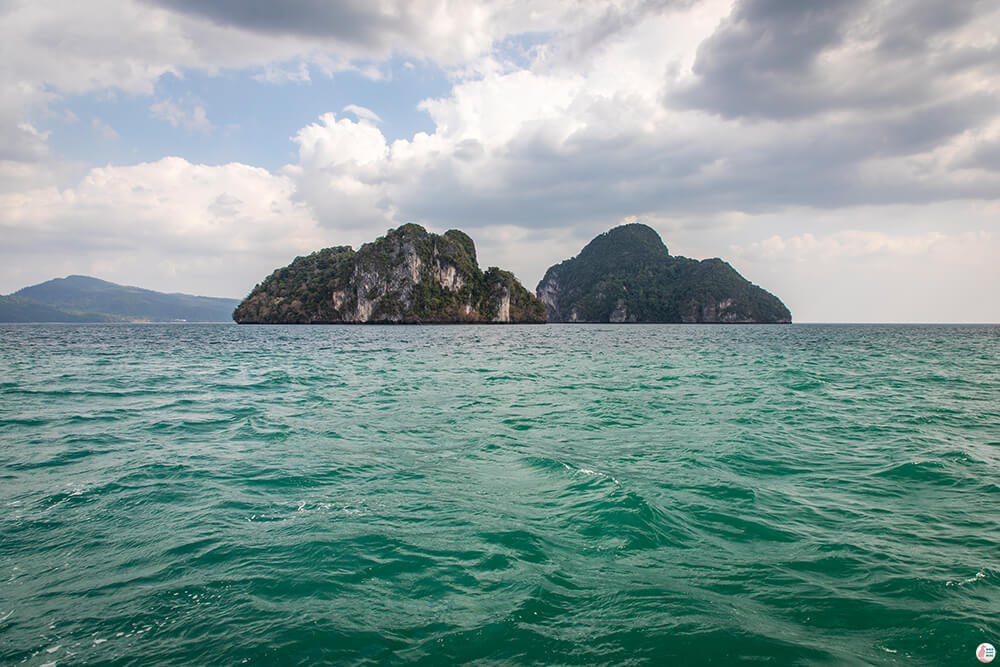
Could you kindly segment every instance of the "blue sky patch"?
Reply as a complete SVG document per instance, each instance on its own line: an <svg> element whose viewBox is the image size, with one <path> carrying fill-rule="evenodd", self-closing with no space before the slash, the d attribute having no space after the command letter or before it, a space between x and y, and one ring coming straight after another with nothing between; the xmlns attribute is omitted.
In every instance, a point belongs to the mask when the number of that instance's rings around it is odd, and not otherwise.
<svg viewBox="0 0 1000 667"><path fill-rule="evenodd" d="M40 130L51 130L50 145L69 158L99 164L127 164L156 160L171 154L193 162L213 165L239 161L273 170L296 160L296 146L290 139L301 129L328 111L341 116L346 105L366 106L382 119L378 125L388 142L401 138L408 139L418 132L434 132L434 125L428 114L417 106L422 100L446 95L452 87L444 71L431 63L396 58L382 66L383 78L377 80L355 71L338 72L331 77L309 68L310 81L265 81L260 70L226 70L214 75L196 71L186 72L180 77L168 73L159 78L153 96L134 95L118 91L103 91L64 98L63 105L54 105L45 117L36 121ZM199 107L204 111L203 121L196 113Z"/></svg>

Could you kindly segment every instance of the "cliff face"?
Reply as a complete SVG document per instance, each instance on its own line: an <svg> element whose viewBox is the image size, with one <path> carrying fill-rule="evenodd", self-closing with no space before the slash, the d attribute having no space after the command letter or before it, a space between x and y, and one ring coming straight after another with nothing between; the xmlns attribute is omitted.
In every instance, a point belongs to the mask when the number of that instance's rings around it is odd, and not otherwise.
<svg viewBox="0 0 1000 667"><path fill-rule="evenodd" d="M791 323L791 313L778 298L746 280L727 263L719 259L697 260L671 256L657 233L646 225L630 224L615 228L595 238L576 257L549 268L536 290L536 294L545 305L549 322L664 322L687 323Z"/></svg>
<svg viewBox="0 0 1000 667"><path fill-rule="evenodd" d="M493 267L484 272L478 266L474 241L461 231L451 230L442 235L431 234L417 224L406 224L355 251L348 246L331 247L294 260L289 266L277 270L255 288L232 314L237 323L542 323L546 317L544 305L518 282L510 272Z"/></svg>

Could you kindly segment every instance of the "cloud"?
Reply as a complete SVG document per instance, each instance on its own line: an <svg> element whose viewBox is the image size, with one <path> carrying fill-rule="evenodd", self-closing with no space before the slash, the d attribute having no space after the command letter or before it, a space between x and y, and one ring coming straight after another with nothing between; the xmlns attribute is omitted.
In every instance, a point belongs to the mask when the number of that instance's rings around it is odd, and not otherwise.
<svg viewBox="0 0 1000 667"><path fill-rule="evenodd" d="M91 124L93 131L105 141L116 141L120 138L118 133L109 125L105 123L97 117L92 117Z"/></svg>
<svg viewBox="0 0 1000 667"><path fill-rule="evenodd" d="M338 119L332 112L320 117L319 121L302 128L292 140L299 145L298 163L285 168L284 173L295 186L295 198L311 207L321 225L332 228L348 229L367 228L383 229L393 224L398 212L386 198L385 182L389 175L389 148L382 133L366 119L355 122L345 118Z"/></svg>
<svg viewBox="0 0 1000 667"><path fill-rule="evenodd" d="M37 130L32 124L25 122L17 122L12 131L7 133L7 140L0 147L0 160L23 161L31 161L40 159L48 152L47 141L50 133Z"/></svg>
<svg viewBox="0 0 1000 667"><path fill-rule="evenodd" d="M682 69L670 70L691 51L725 33L726 6L699 5L691 9L668 8L647 14L642 22L620 24L621 35L602 44L571 65L542 57L527 69L485 66L481 75L455 83L448 95L420 103L435 123L435 132L388 143L375 128L348 132L350 119L312 125L299 136L298 194L326 220L347 224L358 210L357 224L389 225L410 219L448 226L520 225L529 228L554 229L568 225L595 231L627 215L655 217L740 211L757 214L793 206L820 208L994 198L1000 193L999 174L987 168L990 154L975 148L1000 112L992 87L974 78L983 72L975 62L963 74L977 82L911 107L901 104L867 113L801 114L791 118L739 118L662 104L672 90L685 90L691 79ZM801 39L800 50L842 44L840 25L849 15L862 22L866 14L853 5L832 4L825 11L771 7L783 22L826 36ZM372 158L358 164L316 165L310 145L336 144L336 154L353 155L356 148ZM685 44L676 51L661 46L665 42ZM781 65L794 73L804 65Z"/></svg>
<svg viewBox="0 0 1000 667"><path fill-rule="evenodd" d="M877 256L885 258L926 254L937 245L955 238L936 231L914 235L891 235L883 232L866 230L843 230L818 238L810 233L785 238L777 234L750 246L749 253L767 259L773 259L785 255L793 256L796 262L835 261L845 257L852 258ZM974 239L977 235L966 235L966 240Z"/></svg>
<svg viewBox="0 0 1000 667"><path fill-rule="evenodd" d="M253 75L253 79L257 81L274 84L297 83L301 84L311 82L311 77L309 67L307 63L300 61L296 67L285 67L269 65L264 68L263 72Z"/></svg>
<svg viewBox="0 0 1000 667"><path fill-rule="evenodd" d="M729 251L736 266L781 295L799 321L946 322L993 322L1000 318L1000 309L992 292L1000 277L1000 268L994 259L1000 251L1000 239L989 228L990 207L962 207L976 229L957 231L884 232L866 229L848 229L824 233L777 234L744 246L732 246ZM918 216L925 213L914 208L908 212ZM867 212L854 210L856 217L864 217Z"/></svg>
<svg viewBox="0 0 1000 667"><path fill-rule="evenodd" d="M165 121L173 127L180 127L190 132L196 132L207 133L214 127L208 119L204 107L196 104L186 109L169 98L152 104L149 108L152 117Z"/></svg>
<svg viewBox="0 0 1000 667"><path fill-rule="evenodd" d="M65 164L54 155L49 144L50 131L39 130L35 125L24 120L21 109L8 107L10 100L0 100L0 192L11 192L34 186L37 182L49 182L65 169Z"/></svg>
<svg viewBox="0 0 1000 667"><path fill-rule="evenodd" d="M646 7L652 5L675 4L651 1L624 3L620 10L612 11L605 2L598 0L538 3L527 0L485 0L473 3L457 3L444 0L387 0L382 2L302 0L277 4L263 0L145 0L148 4L198 23L207 23L218 29L234 30L276 41L297 41L312 50L332 50L355 58L383 60L398 52L432 60L447 66L461 65L490 52L495 44L507 36L530 32L563 31L569 26L588 24L591 16L605 22L628 21L630 14L650 11Z"/></svg>
<svg viewBox="0 0 1000 667"><path fill-rule="evenodd" d="M730 16L725 19L714 34L700 45L693 68L693 78L681 87L667 92L667 104L702 110L732 118L762 118L787 119L839 111L901 110L982 92L996 93L995 87L981 85L983 77L996 78L1000 51L996 39L981 34L982 28L1000 20L1000 10L988 2L941 3L934 0L914 0L905 3L862 0L830 0L820 3L789 3L778 0L739 0Z"/></svg>
<svg viewBox="0 0 1000 667"><path fill-rule="evenodd" d="M207 19L216 24L230 26L256 33L320 38L380 51L390 48L390 38L411 37L423 23L421 18L429 3L373 3L354 0L332 3L319 0L299 0L278 4L264 0L157 0L156 5L177 12Z"/></svg>
<svg viewBox="0 0 1000 667"><path fill-rule="evenodd" d="M557 61L568 63L576 61L620 39L622 35L626 35L643 22L672 10L690 10L698 0L626 0L622 2L606 3L600 12L575 16L577 22L566 31L554 56Z"/></svg>
<svg viewBox="0 0 1000 667"><path fill-rule="evenodd" d="M344 112L353 114L358 120L364 120L375 123L380 123L383 121L375 112L368 108L353 104L349 104L343 108Z"/></svg>
<svg viewBox="0 0 1000 667"><path fill-rule="evenodd" d="M299 53L299 73L324 60L331 70L350 66L351 56L386 54L385 43L420 57L458 58L462 62L450 94L420 104L434 121L435 131L388 144L380 134L344 132L342 125L300 132L299 194L329 220L384 219L394 211L407 218L533 226L591 223L618 217L740 210L758 212L789 205L839 206L988 196L998 186L988 148L970 149L997 115L997 76L988 59L997 45L984 28L996 11L981 2L943 8L921 0L902 13L897 4L841 0L803 5L758 0L689 2L549 3L492 2L454 12L438 24L442 3L294 3L272 22L273 9L254 3L178 1L123 6L115 18L135 26L146 48L129 41L115 45L115 58L146 63L117 80L98 65L90 85L142 90L141 78L187 67L213 68L288 61L288 53ZM312 167L309 144L332 141L352 155L353 142L373 139L381 154L367 164ZM210 126L204 106L168 98L154 103L152 113L176 126L205 132ZM506 60L502 41L527 26L550 33L526 51L528 62ZM432 43L443 35L474 36L475 47L445 56ZM42 9L16 11L21 22L48 25L58 34L53 18ZM267 64L265 79L295 78L296 69ZM356 104L342 110L373 123L376 117ZM342 207L345 198L370 206ZM99 1L90 13L109 13ZM87 25L88 16L66 10Z"/></svg>
<svg viewBox="0 0 1000 667"><path fill-rule="evenodd" d="M211 166L192 164L180 158L166 159L124 167L92 168L81 182L69 189L46 188L0 195L0 234L4 239L0 253L0 280L9 290L63 273L92 273L95 267L102 267L102 277L164 290L239 296L263 276L262 268L283 265L298 255L330 244L307 209L293 201L293 185L287 178L242 164Z"/></svg>
<svg viewBox="0 0 1000 667"><path fill-rule="evenodd" d="M308 82L312 72L330 76L351 69L375 80L385 77L384 62L395 54L475 74L477 62L508 36L528 31L557 32L606 11L606 4L597 0L567 1L539 4L523 0L501 0L456 5L446 0L332 3L303 1L283 4L279 11L260 3L117 0L93 0L86 3L56 0L44 3L7 3L0 6L3 29L0 64L0 125L8 133L22 121L39 128L38 118L48 116L52 105L73 96L99 92L108 100L119 94L154 96L159 78L168 73L180 79L191 70L212 74L228 71L245 72L267 82ZM182 100L156 99L154 113L170 122L201 132L208 127L209 109L188 108ZM9 188L16 171L18 183L31 183L30 173L40 178L59 169L52 162L42 169L37 162L14 161L1 168L8 177L0 188ZM0 137L0 146L25 148L21 137Z"/></svg>

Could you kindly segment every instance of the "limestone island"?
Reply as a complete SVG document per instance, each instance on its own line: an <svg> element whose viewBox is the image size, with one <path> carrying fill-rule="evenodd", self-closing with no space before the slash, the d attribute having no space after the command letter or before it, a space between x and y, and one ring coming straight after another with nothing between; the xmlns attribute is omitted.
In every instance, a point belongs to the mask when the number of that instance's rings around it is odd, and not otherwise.
<svg viewBox="0 0 1000 667"><path fill-rule="evenodd" d="M405 224L355 251L349 246L330 247L296 259L288 266L278 269L255 287L233 312L233 319L240 324L340 324L385 323L406 324L493 323L545 323L547 313L541 301L522 286L511 272L491 267L484 272L479 268L474 241L460 230L450 230L441 235L434 234L415 224Z"/></svg>
<svg viewBox="0 0 1000 667"><path fill-rule="evenodd" d="M535 291L545 305L549 322L707 323L791 323L791 312L777 297L743 278L730 264L717 258L700 261L671 255L655 230L643 224L625 224L597 236L575 257L549 268Z"/></svg>

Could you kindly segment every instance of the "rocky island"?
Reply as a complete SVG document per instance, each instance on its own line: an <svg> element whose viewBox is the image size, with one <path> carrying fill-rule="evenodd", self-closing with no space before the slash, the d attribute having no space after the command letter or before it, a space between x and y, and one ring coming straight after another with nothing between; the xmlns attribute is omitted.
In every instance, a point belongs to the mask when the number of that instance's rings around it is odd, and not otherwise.
<svg viewBox="0 0 1000 667"><path fill-rule="evenodd" d="M625 224L595 237L577 256L549 268L535 291L545 305L549 322L720 323L791 323L791 312L777 297L748 281L726 262L717 258L700 261L671 255L655 230L643 224Z"/></svg>
<svg viewBox="0 0 1000 667"><path fill-rule="evenodd" d="M355 251L349 246L330 247L294 260L291 264L275 271L254 289L232 313L236 323L293 324L361 323L545 323L546 311L540 300L523 287L510 272L494 267L481 271L477 261L475 244L468 235L458 230L450 230L441 235L434 234L415 224L405 224Z"/></svg>

